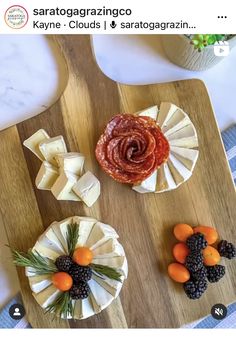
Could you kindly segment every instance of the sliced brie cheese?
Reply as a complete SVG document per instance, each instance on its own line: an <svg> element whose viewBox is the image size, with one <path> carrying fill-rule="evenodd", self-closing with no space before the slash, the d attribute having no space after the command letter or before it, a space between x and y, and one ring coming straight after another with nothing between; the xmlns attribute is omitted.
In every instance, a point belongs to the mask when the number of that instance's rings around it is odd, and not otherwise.
<svg viewBox="0 0 236 337"><path fill-rule="evenodd" d="M142 193L155 192L156 188L157 172L157 170L155 170L152 175L143 181L142 182L140 185L135 185L131 188L134 190L140 193Z"/></svg>
<svg viewBox="0 0 236 337"><path fill-rule="evenodd" d="M99 246L93 250L93 254L94 258L98 259L101 258L107 258L119 256L125 256L125 254L124 250L122 246L118 241L117 239L112 239L114 238L110 239L103 244Z"/></svg>
<svg viewBox="0 0 236 337"><path fill-rule="evenodd" d="M50 285L52 284L51 275L36 275L38 276L29 277L29 280L30 286L33 292L38 293L45 289L46 288Z"/></svg>
<svg viewBox="0 0 236 337"><path fill-rule="evenodd" d="M83 318L82 309L82 302L85 300L76 300L74 303L74 319L81 319ZM68 316L67 318L69 318Z"/></svg>
<svg viewBox="0 0 236 337"><path fill-rule="evenodd" d="M66 153L67 151L66 145L63 137L62 136L58 136L42 141L39 145L39 149L41 152L44 158L53 165L57 166L57 161L55 160L55 156L58 154L62 153Z"/></svg>
<svg viewBox="0 0 236 337"><path fill-rule="evenodd" d="M66 252L57 236L53 230L52 228L49 228L44 234L39 237L38 241L39 243L47 248L51 249L57 253L61 255L65 255L66 253Z"/></svg>
<svg viewBox="0 0 236 337"><path fill-rule="evenodd" d="M93 279L100 285L115 298L117 297L122 287L122 282L121 282L114 280L111 279L103 275L99 276L94 273L93 275ZM124 281L124 277L120 277L123 278Z"/></svg>
<svg viewBox="0 0 236 337"><path fill-rule="evenodd" d="M95 257L92 262L92 263L97 264L105 265L119 270L124 276L126 278L127 278L128 270L127 260L125 256L115 256L117 257L107 258L97 258Z"/></svg>
<svg viewBox="0 0 236 337"><path fill-rule="evenodd" d="M100 194L100 183L98 179L89 171L88 171L81 177L80 177L73 187L73 192L89 207L90 207L95 203L98 198Z"/></svg>
<svg viewBox="0 0 236 337"><path fill-rule="evenodd" d="M41 129L36 132L30 137L23 142L23 145L29 149L31 151L41 160L45 160L45 158L41 152L39 148L39 144L43 141L44 141L50 138L46 131L42 129Z"/></svg>
<svg viewBox="0 0 236 337"><path fill-rule="evenodd" d="M58 169L49 163L45 161L43 161L43 162L38 173L36 177L35 183L38 189L45 190L50 190L53 185L58 177L59 176Z"/></svg>
<svg viewBox="0 0 236 337"><path fill-rule="evenodd" d="M84 319L89 317L95 314L92 303L92 302L90 294L87 298L82 300L81 303L81 308L82 314L81 318Z"/></svg>
<svg viewBox="0 0 236 337"><path fill-rule="evenodd" d="M87 241L94 226L96 222L96 220L89 221L87 220L81 220L79 223L79 237L76 246L76 248L85 246Z"/></svg>
<svg viewBox="0 0 236 337"><path fill-rule="evenodd" d="M177 125L181 123L185 123L186 125L185 117L187 116L181 109L177 108L177 109L173 114L168 120L167 122L166 120L162 126L162 131L165 133L169 130L173 128ZM187 124L189 124L188 122Z"/></svg>
<svg viewBox="0 0 236 337"><path fill-rule="evenodd" d="M57 223L53 223L51 226L55 234L61 243L67 255L68 253L67 236L68 229L68 225L71 225L73 222L73 217L68 217L70 218L65 219L62 221Z"/></svg>
<svg viewBox="0 0 236 337"><path fill-rule="evenodd" d="M172 146L171 149L171 153L186 167L190 170L193 171L194 168L198 158L199 152L198 150L185 148L178 147Z"/></svg>
<svg viewBox="0 0 236 337"><path fill-rule="evenodd" d="M177 106L171 103L167 102L162 102L160 106L159 112L157 118L157 122L161 128L165 126L168 121L176 111L178 108Z"/></svg>
<svg viewBox="0 0 236 337"><path fill-rule="evenodd" d="M86 246L93 250L99 246L103 244L111 238L117 238L119 237L115 230L110 226L106 224L99 222L97 222L93 227L88 239L86 243Z"/></svg>
<svg viewBox="0 0 236 337"><path fill-rule="evenodd" d="M179 183L179 179L176 174L176 170L178 172L178 176L181 176L182 178L182 180L180 179L181 182L184 181L188 180L192 174L192 172L185 167L180 161L171 154L170 155L168 162L170 164L169 167L173 177L177 185Z"/></svg>
<svg viewBox="0 0 236 337"><path fill-rule="evenodd" d="M56 299L60 292L54 285L50 285L50 286L46 288L42 291L38 293L37 294L33 292L33 296L34 296L36 300L43 309L44 307L44 309Z"/></svg>
<svg viewBox="0 0 236 337"><path fill-rule="evenodd" d="M25 270L25 274L27 277L31 277L36 276L36 270L34 268L30 267L26 267Z"/></svg>
<svg viewBox="0 0 236 337"><path fill-rule="evenodd" d="M156 122L158 112L158 108L155 104L155 106L150 107L146 109L142 110L136 113L140 116L146 116L151 118L155 120Z"/></svg>
<svg viewBox="0 0 236 337"><path fill-rule="evenodd" d="M164 169L164 165L161 165L159 169L158 170L156 184L156 191L163 191L168 189L169 188L167 180L165 174Z"/></svg>
<svg viewBox="0 0 236 337"><path fill-rule="evenodd" d="M55 158L57 164L61 171L63 170L66 171L73 173L76 175L81 176L83 172L83 169L85 158L81 153L71 152L69 153L61 153L56 155Z"/></svg>
<svg viewBox="0 0 236 337"><path fill-rule="evenodd" d="M42 245L38 240L32 250L35 251L36 251L42 256L50 259L54 261L57 257L61 255L61 254L55 251L51 248L48 248L43 245Z"/></svg>
<svg viewBox="0 0 236 337"><path fill-rule="evenodd" d="M176 188L177 186L167 163L165 163L163 164L164 170L164 172L166 180L168 186L168 190L171 190Z"/></svg>
<svg viewBox="0 0 236 337"><path fill-rule="evenodd" d="M104 309L113 301L114 297L101 286L94 280L92 278L89 282L88 280L88 284L91 290L93 296L91 296L91 299L96 308L96 306L100 308L100 311ZM94 302L95 300L95 304Z"/></svg>
<svg viewBox="0 0 236 337"><path fill-rule="evenodd" d="M189 125L167 137L168 140L170 144L170 146L176 146L180 147L193 148L198 146L198 140L195 128L194 129L193 125Z"/></svg>
<svg viewBox="0 0 236 337"><path fill-rule="evenodd" d="M173 125L174 124L171 124L167 126L162 130L165 136L167 137L178 131L182 129L186 126L191 125L191 121L187 115L184 115L184 118L180 120L181 121L177 123ZM174 116L177 115L177 111L179 111L178 109L174 115Z"/></svg>
<svg viewBox="0 0 236 337"><path fill-rule="evenodd" d="M62 172L54 184L51 189L51 191L57 200L63 200L80 201L81 199L72 191L72 187L76 184L78 177L75 175L69 172Z"/></svg>

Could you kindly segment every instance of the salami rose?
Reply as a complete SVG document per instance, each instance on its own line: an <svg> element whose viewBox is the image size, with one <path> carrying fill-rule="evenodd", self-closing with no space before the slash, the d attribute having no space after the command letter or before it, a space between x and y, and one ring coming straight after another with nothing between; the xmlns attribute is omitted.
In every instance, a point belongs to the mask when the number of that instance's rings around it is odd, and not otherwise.
<svg viewBox="0 0 236 337"><path fill-rule="evenodd" d="M98 141L95 152L97 160L105 172L118 182L132 184L140 183L148 177L162 164L166 161L169 155L169 144L162 132L160 128L152 118L127 114L121 114L113 117L107 125L105 130Z"/></svg>

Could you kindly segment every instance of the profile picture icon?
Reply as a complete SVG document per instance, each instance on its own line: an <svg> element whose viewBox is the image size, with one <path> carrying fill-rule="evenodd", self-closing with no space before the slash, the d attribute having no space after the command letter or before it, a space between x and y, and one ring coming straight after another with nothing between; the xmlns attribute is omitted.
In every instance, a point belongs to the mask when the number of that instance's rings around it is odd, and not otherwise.
<svg viewBox="0 0 236 337"><path fill-rule="evenodd" d="M18 304L13 304L9 309L9 314L11 318L15 320L19 320L23 318L25 315L25 311L24 307L20 304L16 303Z"/></svg>
<svg viewBox="0 0 236 337"><path fill-rule="evenodd" d="M5 12L4 18L6 23L10 28L14 29L18 29L22 28L27 24L28 20L28 13L26 9L22 6L18 5L13 5L9 7Z"/></svg>

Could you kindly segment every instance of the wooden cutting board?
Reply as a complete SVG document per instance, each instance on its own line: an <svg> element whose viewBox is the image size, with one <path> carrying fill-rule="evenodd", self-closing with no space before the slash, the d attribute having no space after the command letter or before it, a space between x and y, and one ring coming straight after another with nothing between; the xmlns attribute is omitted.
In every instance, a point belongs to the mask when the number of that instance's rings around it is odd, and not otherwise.
<svg viewBox="0 0 236 337"><path fill-rule="evenodd" d="M187 298L180 285L170 280L167 275L167 265L173 260L171 252L174 241L172 230L175 223L184 222L196 225L201 224L216 227L223 238L236 241L235 227L236 211L236 197L233 183L213 111L204 83L199 80L190 80L142 86L131 86L115 83L104 75L98 67L93 57L88 36L65 36L56 38L67 60L69 76L68 85L59 101L44 113L0 133L0 168L1 182L0 205L1 209L0 220L4 223L10 244L14 248L25 251L33 245L37 238L50 223L74 215L84 215L93 216L113 226L118 232L127 255L129 266L129 275L118 299L102 313L84 321L52 321L51 316L44 314L31 295L27 279L22 269L18 269L24 303L29 321L33 327L44 328L56 327L131 328L170 328L177 327L209 314L212 306L217 303L228 304L236 300L236 270L234 261L227 261L227 275L217 284L209 285L207 290L200 300L192 301ZM95 160L94 151L96 143L106 123L113 115L123 112L133 113L155 104L159 105L161 101L171 101L185 110L190 116L196 127L199 138L200 156L192 178L175 191L159 194L138 194L129 187L116 182L103 173ZM52 136L63 135L70 150L83 152L86 157L86 169L91 171L100 178L102 189L101 197L92 208L87 208L84 204L76 202L56 201L49 192L36 190L34 181L41 162L29 151L22 147L22 142L40 128L44 128Z"/></svg>

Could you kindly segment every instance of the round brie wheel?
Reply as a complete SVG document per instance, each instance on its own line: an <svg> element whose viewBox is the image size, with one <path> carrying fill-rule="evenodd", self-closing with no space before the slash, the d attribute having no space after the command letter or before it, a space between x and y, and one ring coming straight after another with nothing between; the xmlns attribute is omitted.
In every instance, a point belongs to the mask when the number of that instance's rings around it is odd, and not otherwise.
<svg viewBox="0 0 236 337"><path fill-rule="evenodd" d="M157 106L151 107L137 113L138 115L152 117L161 128L170 145L170 154L168 160L164 163L149 177L139 185L135 185L131 188L140 193L151 193L149 192L159 193L172 190L178 187L190 178L192 174L199 155L198 146L198 139L196 130L188 115L180 108L173 104L168 102L162 102L159 111Z"/></svg>
<svg viewBox="0 0 236 337"><path fill-rule="evenodd" d="M72 300L74 307L74 315L73 319L85 319L104 310L119 294L121 290L124 281L127 277L128 273L128 266L127 261L123 247L118 241L118 234L112 227L93 218L78 216L74 216L58 222L53 222L45 232L41 235L32 250L37 251L40 255L54 261L59 256L64 255L68 255L67 236L67 226L75 223L79 224L79 236L76 248L83 246L89 247L93 253L93 258L92 263L108 266L117 269L121 274L121 282L93 273L92 278L88 283L91 291L87 299L79 300ZM26 268L25 272L29 282L34 297L40 306L44 309L56 299L61 292L52 284L51 275L36 275L34 268ZM71 319L72 317L69 316L60 318L67 319Z"/></svg>

